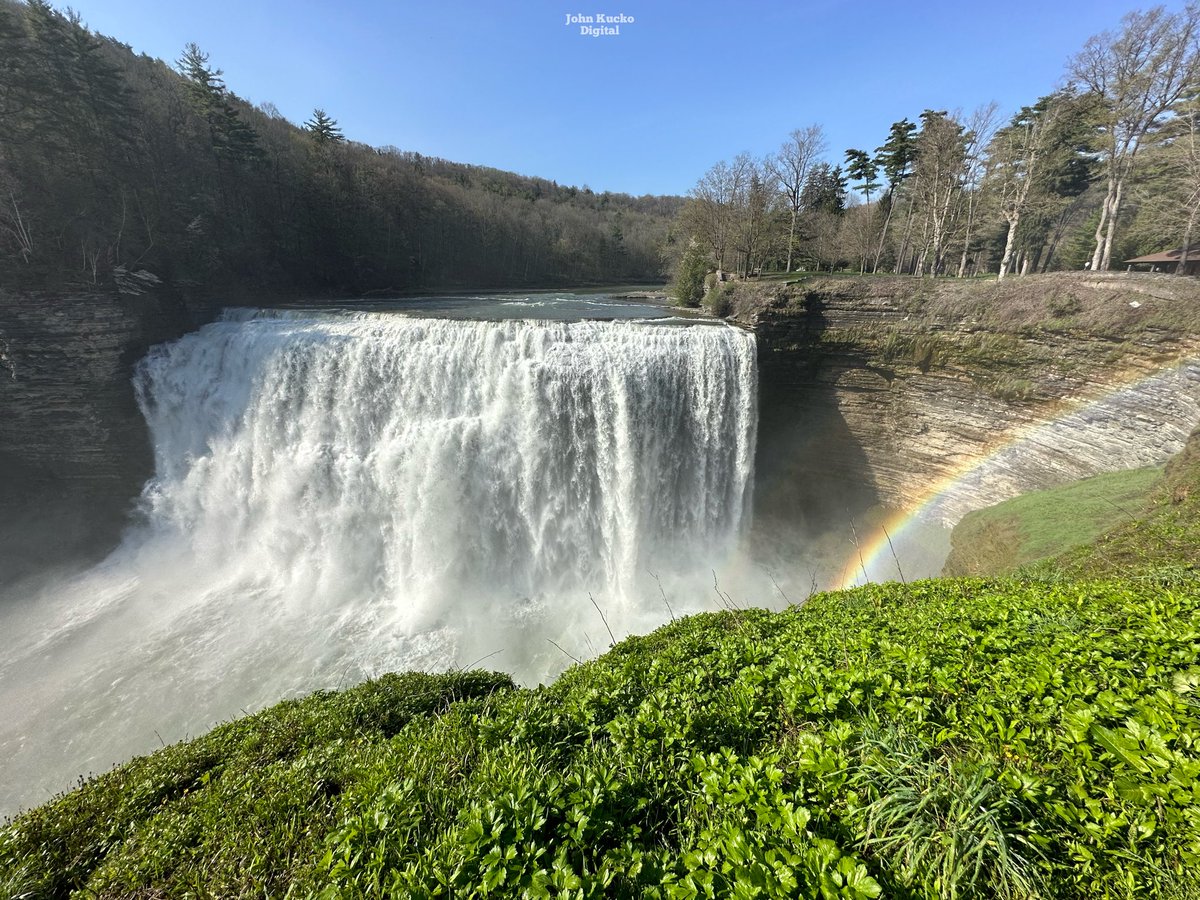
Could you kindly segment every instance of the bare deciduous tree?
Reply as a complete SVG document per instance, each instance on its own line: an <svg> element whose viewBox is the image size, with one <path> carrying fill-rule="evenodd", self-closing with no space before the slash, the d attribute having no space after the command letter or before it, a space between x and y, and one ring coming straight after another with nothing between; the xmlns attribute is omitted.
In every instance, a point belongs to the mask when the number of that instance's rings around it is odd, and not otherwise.
<svg viewBox="0 0 1200 900"><path fill-rule="evenodd" d="M684 222L694 236L710 250L717 267L718 278L724 273L727 254L737 241L739 222L738 204L745 192L750 176L748 154L740 154L732 163L720 161L708 170L689 193L690 200L684 210Z"/></svg>
<svg viewBox="0 0 1200 900"><path fill-rule="evenodd" d="M979 188L986 168L986 150L996 131L999 105L993 102L975 109L967 122L966 144L961 187L959 193L960 202L966 206L965 227L962 251L957 276L961 278L966 275L980 192Z"/></svg>
<svg viewBox="0 0 1200 900"><path fill-rule="evenodd" d="M963 126L953 117L944 112L926 110L921 116L924 125L916 140L916 164L914 170L913 185L917 203L923 214L922 250L916 268L917 274L923 274L928 263L928 274L937 274L943 270L947 240L963 183L967 144Z"/></svg>
<svg viewBox="0 0 1200 900"><path fill-rule="evenodd" d="M863 274L867 260L875 249L878 230L874 207L866 204L851 206L842 216L837 235L837 241L842 252L848 256L852 254L859 259L859 275Z"/></svg>
<svg viewBox="0 0 1200 900"><path fill-rule="evenodd" d="M826 143L821 125L811 125L801 129L794 130L775 156L767 160L767 165L785 199L790 215L790 223L787 243L786 270L792 271L793 253L798 219L802 208L802 197L803 189L813 165L826 148Z"/></svg>
<svg viewBox="0 0 1200 900"><path fill-rule="evenodd" d="M999 269L999 280L1005 277L1012 262L1021 219L1030 201L1035 187L1042 175L1043 159L1050 150L1058 120L1070 95L1056 94L1046 98L1033 107L1026 107L1017 114L1010 125L999 132L991 144L989 155L989 180L995 193L998 208L1007 225L1006 241Z"/></svg>
<svg viewBox="0 0 1200 900"><path fill-rule="evenodd" d="M1070 77L1103 101L1104 160L1107 188L1095 236L1096 245L1090 262L1093 270L1109 269L1113 240L1125 189L1137 154L1145 138L1177 101L1196 88L1200 70L1200 56L1195 49L1200 32L1200 7L1190 2L1178 13L1169 13L1162 7L1126 14L1120 34L1106 32L1092 37L1070 64Z"/></svg>
<svg viewBox="0 0 1200 900"><path fill-rule="evenodd" d="M740 190L734 199L736 220L736 241L744 277L749 277L757 267L764 246L768 241L768 228L770 224L771 194L766 166L744 153L735 158L733 167L740 176L738 180Z"/></svg>
<svg viewBox="0 0 1200 900"><path fill-rule="evenodd" d="M34 251L33 239L27 215L23 213L18 199L16 179L11 176L6 167L4 157L0 153L0 234L7 234L15 244L18 254L24 263L28 263Z"/></svg>

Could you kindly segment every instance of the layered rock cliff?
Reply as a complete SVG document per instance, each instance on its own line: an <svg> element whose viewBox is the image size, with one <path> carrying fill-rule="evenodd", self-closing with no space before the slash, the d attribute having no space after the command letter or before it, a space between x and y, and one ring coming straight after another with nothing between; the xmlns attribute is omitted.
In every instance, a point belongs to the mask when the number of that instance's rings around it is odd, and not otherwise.
<svg viewBox="0 0 1200 900"><path fill-rule="evenodd" d="M1057 485L1095 473L1162 462L1180 449L1200 417L1200 281L1167 277L1064 274L994 281L817 278L736 286L733 299L735 320L755 331L759 340L761 415L756 509L761 522L832 519L879 504L902 509L922 509L928 519L949 526L968 511L1032 489Z"/></svg>
<svg viewBox="0 0 1200 900"><path fill-rule="evenodd" d="M152 460L143 420L136 405L130 383L132 367L152 344L179 336L209 314L206 306L192 312L176 298L152 295L128 296L114 294L18 295L0 292L0 485L0 581L80 553L100 553L112 545L140 487L151 472Z"/></svg>

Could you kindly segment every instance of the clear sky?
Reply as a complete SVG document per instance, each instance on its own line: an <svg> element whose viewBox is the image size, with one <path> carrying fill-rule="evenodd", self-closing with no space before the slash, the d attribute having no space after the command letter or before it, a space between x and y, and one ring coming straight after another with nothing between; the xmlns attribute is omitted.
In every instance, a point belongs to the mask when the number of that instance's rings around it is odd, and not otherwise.
<svg viewBox="0 0 1200 900"><path fill-rule="evenodd" d="M1014 0L1004 3L969 0L746 0L530 0L508 3L459 0L285 0L71 0L87 24L150 55L173 61L191 40L207 51L233 91L255 103L273 102L288 119L301 124L318 105L335 118L350 139L612 191L684 194L711 164L745 150L757 156L775 150L791 130L814 122L824 125L834 162L851 146L872 150L884 141L890 123L928 108L968 110L996 100L1005 116L1051 90L1062 80L1065 63L1093 33L1118 26L1121 15L1137 7L1127 0ZM615 36L587 37L566 17L601 14L633 17Z"/></svg>

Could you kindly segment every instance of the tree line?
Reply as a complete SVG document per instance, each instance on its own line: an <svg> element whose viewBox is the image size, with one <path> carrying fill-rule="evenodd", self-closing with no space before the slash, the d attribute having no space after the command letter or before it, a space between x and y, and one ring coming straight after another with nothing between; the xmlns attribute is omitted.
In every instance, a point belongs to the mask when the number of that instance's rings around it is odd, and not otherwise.
<svg viewBox="0 0 1200 900"><path fill-rule="evenodd" d="M162 281L182 291L258 290L353 293L434 288L570 284L662 278L662 250L682 199L606 193L346 140L334 118L319 108L302 127L290 123L269 103L255 107L232 92L204 50L191 43L172 67L89 30L76 13L58 11L44 0L0 0L0 283L12 289L114 288L134 294Z"/></svg>
<svg viewBox="0 0 1200 900"><path fill-rule="evenodd" d="M969 112L926 109L920 115L895 121L873 153L855 147L832 159L822 127L816 124L793 130L777 152L760 159L745 153L712 166L691 190L680 216L674 259L677 298L686 304L698 303L715 280L802 269L928 275L1022 274L1060 269L1110 270L1139 255L1183 245L1185 264L1200 213L1200 6L1192 2L1176 13L1160 7L1126 14L1118 30L1095 35L1067 64L1063 85L1003 121L994 103Z"/></svg>

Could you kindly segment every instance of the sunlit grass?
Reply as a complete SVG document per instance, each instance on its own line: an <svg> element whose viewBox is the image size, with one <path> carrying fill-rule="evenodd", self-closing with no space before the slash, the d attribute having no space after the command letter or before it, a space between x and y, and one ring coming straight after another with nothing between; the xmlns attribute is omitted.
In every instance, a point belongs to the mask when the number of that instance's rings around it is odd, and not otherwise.
<svg viewBox="0 0 1200 900"><path fill-rule="evenodd" d="M1050 489L1031 492L989 507L969 513L956 527L953 534L953 552L946 574L999 574L1047 557L1056 556L1093 541L1116 526L1140 518L1154 490L1162 480L1162 467L1148 467L1104 474Z"/></svg>

